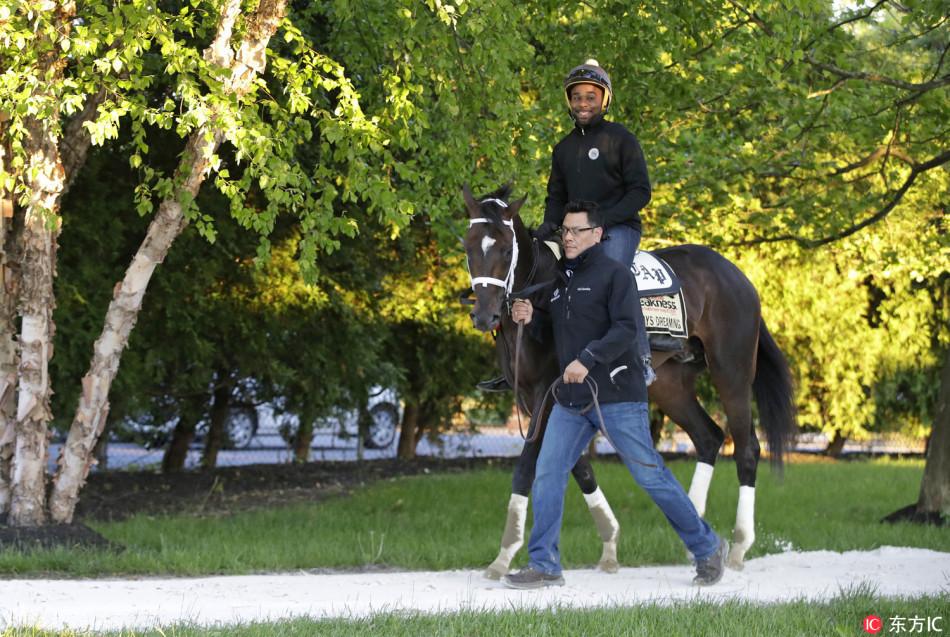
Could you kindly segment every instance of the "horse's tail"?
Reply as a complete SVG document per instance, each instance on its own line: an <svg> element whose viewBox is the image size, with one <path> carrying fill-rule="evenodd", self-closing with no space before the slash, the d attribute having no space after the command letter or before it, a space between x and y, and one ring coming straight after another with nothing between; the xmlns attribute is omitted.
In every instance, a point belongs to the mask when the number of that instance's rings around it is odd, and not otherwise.
<svg viewBox="0 0 950 637"><path fill-rule="evenodd" d="M796 410L794 400L794 391L791 374L786 358L767 329L764 320L760 320L756 372L753 382L753 390L759 414L760 425L765 431L770 453L770 460L772 467L781 471L785 454L796 432Z"/></svg>

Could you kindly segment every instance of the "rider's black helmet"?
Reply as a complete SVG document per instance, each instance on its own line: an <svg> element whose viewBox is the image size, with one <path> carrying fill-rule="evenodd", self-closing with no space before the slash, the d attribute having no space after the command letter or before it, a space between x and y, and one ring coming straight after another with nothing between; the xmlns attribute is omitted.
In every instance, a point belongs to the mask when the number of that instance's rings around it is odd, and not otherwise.
<svg viewBox="0 0 950 637"><path fill-rule="evenodd" d="M570 107L570 90L573 85L585 83L593 84L603 89L604 93L602 109L605 113L609 106L612 96L612 88L610 78L606 71L602 68L596 60L592 59L588 59L585 63L574 68L570 71L564 81L564 89L569 109Z"/></svg>

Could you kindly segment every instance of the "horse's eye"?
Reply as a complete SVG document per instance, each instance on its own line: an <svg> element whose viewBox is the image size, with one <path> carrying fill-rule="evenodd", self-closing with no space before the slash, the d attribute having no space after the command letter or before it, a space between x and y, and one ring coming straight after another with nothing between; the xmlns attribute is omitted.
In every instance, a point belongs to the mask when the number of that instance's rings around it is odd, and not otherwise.
<svg viewBox="0 0 950 637"><path fill-rule="evenodd" d="M505 257L510 259L511 258L513 254L513 248L509 248L504 251L504 253Z"/></svg>

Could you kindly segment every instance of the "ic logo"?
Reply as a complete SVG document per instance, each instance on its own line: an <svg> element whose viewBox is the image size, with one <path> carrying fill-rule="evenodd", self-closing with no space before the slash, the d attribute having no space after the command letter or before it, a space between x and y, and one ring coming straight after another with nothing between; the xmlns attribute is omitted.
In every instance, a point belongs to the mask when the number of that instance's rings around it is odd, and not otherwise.
<svg viewBox="0 0 950 637"><path fill-rule="evenodd" d="M867 615L863 621L863 628L866 633L871 634L877 634L882 630L883 626L882 620L879 616L873 615Z"/></svg>

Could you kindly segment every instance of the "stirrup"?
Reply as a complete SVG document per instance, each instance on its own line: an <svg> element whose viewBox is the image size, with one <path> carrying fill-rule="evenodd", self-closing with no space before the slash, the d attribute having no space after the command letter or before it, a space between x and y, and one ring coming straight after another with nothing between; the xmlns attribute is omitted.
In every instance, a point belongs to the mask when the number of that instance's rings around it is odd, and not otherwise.
<svg viewBox="0 0 950 637"><path fill-rule="evenodd" d="M501 376L496 378L479 382L476 386L479 389L486 392L504 392L511 391L512 387L504 376Z"/></svg>

